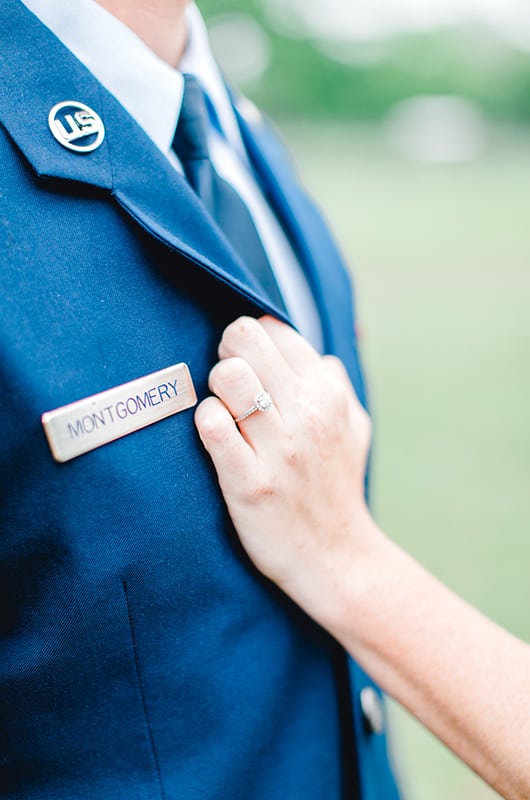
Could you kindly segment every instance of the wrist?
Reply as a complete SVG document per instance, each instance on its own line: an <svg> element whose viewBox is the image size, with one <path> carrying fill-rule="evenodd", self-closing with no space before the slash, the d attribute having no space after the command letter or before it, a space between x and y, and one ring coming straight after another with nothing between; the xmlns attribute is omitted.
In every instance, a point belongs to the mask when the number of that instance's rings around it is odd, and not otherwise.
<svg viewBox="0 0 530 800"><path fill-rule="evenodd" d="M333 576L334 584L333 593L334 601L327 610L328 616L322 623L338 639L344 643L346 639L351 646L352 637L362 638L364 626L369 624L374 597L385 590L385 576L388 572L389 553L394 547L375 522L367 506L363 504L351 522L344 550L338 553Z"/></svg>
<svg viewBox="0 0 530 800"><path fill-rule="evenodd" d="M363 500L356 506L356 510L338 530L330 531L327 537L326 547L319 546L318 552L312 552L300 561L297 571L281 587L287 594L321 625L343 643L346 635L350 640L358 620L367 619L373 593L379 591L382 583L380 566L385 557L386 548L392 545L377 526Z"/></svg>

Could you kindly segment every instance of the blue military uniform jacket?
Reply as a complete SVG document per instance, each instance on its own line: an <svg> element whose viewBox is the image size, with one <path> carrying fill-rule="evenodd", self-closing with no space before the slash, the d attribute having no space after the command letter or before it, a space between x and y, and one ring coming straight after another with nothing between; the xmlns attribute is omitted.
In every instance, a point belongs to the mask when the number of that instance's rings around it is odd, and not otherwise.
<svg viewBox="0 0 530 800"><path fill-rule="evenodd" d="M360 797L364 800L396 800L397 792L387 759L386 740L362 715L359 695L371 682L318 627L255 571L242 551L228 519L209 460L199 442L188 410L61 465L53 460L39 420L42 413L182 361L188 364L200 399L207 394L207 378L223 327L240 314L279 313L262 295L252 276L212 225L192 191L119 104L18 0L2 0L0 7L0 344L1 482L0 591L2 597L0 675L0 792L10 800L333 800ZM261 121L250 125L240 116L242 134L259 179L306 270L321 311L327 350L343 358L361 397L363 389L355 342L348 277L320 216L297 185L278 142ZM80 154L65 149L52 137L48 125L49 109L62 100L80 101L99 113L107 129L104 143L92 153Z"/></svg>

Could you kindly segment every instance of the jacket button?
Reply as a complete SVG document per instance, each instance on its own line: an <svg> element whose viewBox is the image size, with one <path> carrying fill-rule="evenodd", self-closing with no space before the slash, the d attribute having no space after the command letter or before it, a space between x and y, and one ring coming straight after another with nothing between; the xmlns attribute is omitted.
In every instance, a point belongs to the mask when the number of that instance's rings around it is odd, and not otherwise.
<svg viewBox="0 0 530 800"><path fill-rule="evenodd" d="M377 692L371 687L364 687L360 693L360 702L365 725L368 732L372 734L383 734L385 727L385 723L383 703L381 698Z"/></svg>

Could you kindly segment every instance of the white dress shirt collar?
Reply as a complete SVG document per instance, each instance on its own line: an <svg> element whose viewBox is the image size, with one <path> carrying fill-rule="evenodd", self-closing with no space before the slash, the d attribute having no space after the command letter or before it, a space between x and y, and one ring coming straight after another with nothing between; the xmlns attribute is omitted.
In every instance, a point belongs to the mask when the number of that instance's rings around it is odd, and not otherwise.
<svg viewBox="0 0 530 800"><path fill-rule="evenodd" d="M93 0L52 0L21 0L58 37L120 103L138 123L161 151L167 155L170 151L182 100L183 84L182 71L196 75L214 107L224 135L242 156L244 152L238 128L224 82L211 52L206 27L197 7L191 2L187 9L188 39L186 50L179 66L180 71L173 68L159 58L133 31Z"/></svg>

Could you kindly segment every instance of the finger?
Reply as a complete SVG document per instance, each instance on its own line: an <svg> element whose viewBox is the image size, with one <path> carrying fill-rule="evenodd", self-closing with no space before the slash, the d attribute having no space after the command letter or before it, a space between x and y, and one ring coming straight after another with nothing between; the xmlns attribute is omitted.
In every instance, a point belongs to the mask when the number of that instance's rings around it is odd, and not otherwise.
<svg viewBox="0 0 530 800"><path fill-rule="evenodd" d="M242 415L254 406L257 396L264 394L264 388L256 374L247 362L240 358L228 358L217 363L210 372L209 381L210 390L222 401L234 419ZM241 433L254 448L264 444L272 433L281 429L281 419L273 400L273 406L265 411L257 411L239 422L239 429Z"/></svg>
<svg viewBox="0 0 530 800"><path fill-rule="evenodd" d="M283 404L292 393L292 384L296 376L281 354L276 346L261 324L255 319L248 317L241 317L227 327L224 332L219 348L219 354L221 359L236 357L243 359L248 363L265 389L271 393L276 404L281 409Z"/></svg>
<svg viewBox="0 0 530 800"><path fill-rule="evenodd" d="M286 362L297 375L306 376L320 367L321 356L306 339L290 326L270 316L263 316L258 321L274 343Z"/></svg>
<svg viewBox="0 0 530 800"><path fill-rule="evenodd" d="M250 471L255 469L256 458L253 450L240 434L234 421L228 410L220 400L210 396L200 403L195 412L195 423L203 445L211 457L221 483L225 487L231 482L241 481L243 475L248 475Z"/></svg>

